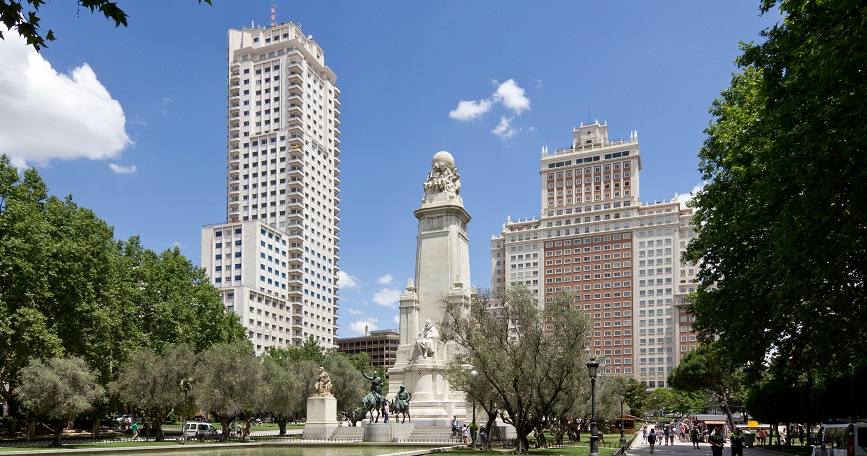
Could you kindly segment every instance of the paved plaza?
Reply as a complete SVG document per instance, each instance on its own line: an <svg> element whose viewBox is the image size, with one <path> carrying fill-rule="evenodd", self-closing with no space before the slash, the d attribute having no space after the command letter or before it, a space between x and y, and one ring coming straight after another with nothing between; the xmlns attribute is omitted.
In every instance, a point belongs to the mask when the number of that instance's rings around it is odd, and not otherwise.
<svg viewBox="0 0 867 456"><path fill-rule="evenodd" d="M712 456L710 444L706 443L699 443L700 449L694 449L691 442L680 442L676 441L673 445L656 444L654 451L653 456ZM642 441L640 431L628 454L635 456L650 456L650 445ZM779 456L783 453L772 452L757 448L743 448L744 456ZM731 449L727 442L723 451L723 456L731 456Z"/></svg>

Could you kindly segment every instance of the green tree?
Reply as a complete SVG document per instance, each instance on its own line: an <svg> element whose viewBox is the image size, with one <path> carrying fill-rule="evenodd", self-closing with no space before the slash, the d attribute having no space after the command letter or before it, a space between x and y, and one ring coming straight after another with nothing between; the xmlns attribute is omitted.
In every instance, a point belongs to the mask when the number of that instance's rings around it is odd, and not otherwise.
<svg viewBox="0 0 867 456"><path fill-rule="evenodd" d="M134 352L131 358L123 366L116 381L111 384L111 392L119 397L125 404L135 407L145 418L148 425L158 441L163 440L162 422L176 409L183 408L187 399L182 381L188 381L192 378L195 367L195 354L190 346L184 344L165 347L165 353L159 354L148 348L144 348Z"/></svg>
<svg viewBox="0 0 867 456"><path fill-rule="evenodd" d="M104 394L104 390L96 381L96 375L88 367L83 359L75 357L68 358L52 358L46 361L34 360L21 371L21 385L18 391L23 407L32 418L40 420L52 429L54 435L53 444L60 447L60 439L67 422L91 408L92 404Z"/></svg>
<svg viewBox="0 0 867 456"><path fill-rule="evenodd" d="M331 377L333 386L333 394L337 402L337 412L355 424L355 414L351 412L361 404L361 399L369 389L369 383L362 375L357 365L342 353L333 353L325 358L323 365ZM363 369L369 369L369 366L359 366Z"/></svg>
<svg viewBox="0 0 867 456"><path fill-rule="evenodd" d="M285 358L275 358L267 354L262 358L263 364L263 383L260 395L262 402L262 408L271 415L273 421L278 424L280 435L285 435L287 423L299 413L297 412L305 407L302 403L307 397L300 391L302 374L296 363Z"/></svg>
<svg viewBox="0 0 867 456"><path fill-rule="evenodd" d="M455 357L450 363L451 371L471 365L496 393L498 405L506 411L506 418L515 427L517 435L517 452L526 452L529 447L528 435L539 427L550 416L555 405L570 404L576 399L574 395L569 394L578 382L578 377L585 378L584 351L578 342L585 339L588 329L588 323L585 315L572 307L571 297L564 295L554 297L545 303L544 310L540 310L534 295L523 286L507 290L501 304L492 309L485 296L473 298L468 306L449 303L446 308L446 322L443 333L443 339L458 346Z"/></svg>
<svg viewBox="0 0 867 456"><path fill-rule="evenodd" d="M478 372L468 366L450 365L447 375L447 378L451 386L456 389L465 392L470 403L480 408L480 412L484 412L485 420L485 427L489 435L499 412L497 404L498 397L491 383L478 374ZM562 434L566 430L561 426L552 426L552 430L555 434L555 439L562 441ZM486 448L490 450L491 440L490 437L485 443Z"/></svg>
<svg viewBox="0 0 867 456"><path fill-rule="evenodd" d="M648 394L647 391L647 385L642 381L637 380L633 378L627 378L625 387L623 393L627 404L629 405L630 413L637 417L641 418L644 414L646 410Z"/></svg>
<svg viewBox="0 0 867 456"><path fill-rule="evenodd" d="M14 28L17 33L26 39L27 43L33 46L37 51L46 46L46 41L55 41L55 36L52 30L48 30L43 37L41 30L40 9L48 0L0 0L0 20L10 31ZM115 24L116 27L122 26L126 27L128 16L113 0L76 0L79 6L88 9L92 12L98 11ZM211 0L199 0L199 3L211 4ZM3 31L0 31L0 39L4 39Z"/></svg>
<svg viewBox="0 0 867 456"><path fill-rule="evenodd" d="M693 200L697 236L688 246L688 259L698 263L701 283L690 309L696 316L695 326L707 340L717 337L726 357L745 367L751 381L759 380L763 370L779 370L782 378L810 372L837 378L867 378L867 326L867 290L864 285L867 268L867 211L862 209L867 196L867 134L863 116L867 94L867 24L862 0L762 0L762 12L778 7L784 19L762 33L764 42L746 44L737 62L741 69L711 108L712 119L700 155L700 169L706 185ZM848 417L867 414L867 400L855 390L837 392L847 398Z"/></svg>
<svg viewBox="0 0 867 456"><path fill-rule="evenodd" d="M34 168L18 173L6 156L0 156L0 362L0 393L10 406L13 415L17 415L16 389L20 383L20 371L30 358L44 359L64 355L82 357L97 374L99 383L105 385L115 378L121 365L140 347L148 347L160 352L167 344L188 343L201 350L215 343L228 342L247 343L245 331L234 314L226 311L215 288L209 284L203 272L174 249L158 254L144 248L135 236L127 241L115 241L112 228L91 211L75 204L70 197L59 199L49 195L47 187Z"/></svg>
<svg viewBox="0 0 867 456"><path fill-rule="evenodd" d="M250 344L215 344L202 353L194 378L193 391L200 408L210 413L220 422L224 439L228 437L230 420L245 416L262 407L260 398L262 381L262 363L253 353Z"/></svg>
<svg viewBox="0 0 867 456"><path fill-rule="evenodd" d="M714 343L700 345L697 349L686 354L677 366L669 375L668 384L677 389L688 392L705 391L712 394L726 414L730 428L734 430L734 423L731 408L732 398L743 396L743 378L742 371L736 366L721 352L721 348Z"/></svg>

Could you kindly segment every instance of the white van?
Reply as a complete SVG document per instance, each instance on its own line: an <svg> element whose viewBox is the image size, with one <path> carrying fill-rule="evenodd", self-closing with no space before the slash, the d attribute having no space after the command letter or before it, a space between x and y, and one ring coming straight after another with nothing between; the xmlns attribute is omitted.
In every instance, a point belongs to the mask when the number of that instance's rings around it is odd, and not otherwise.
<svg viewBox="0 0 867 456"><path fill-rule="evenodd" d="M814 455L816 456L867 456L867 423L861 422L860 423L840 424L826 424L822 426L822 440L825 446L825 451L823 455L820 447L814 447Z"/></svg>
<svg viewBox="0 0 867 456"><path fill-rule="evenodd" d="M188 421L184 424L183 431L183 438L186 440L196 439L201 440L212 438L218 435L218 430L212 424L205 422Z"/></svg>

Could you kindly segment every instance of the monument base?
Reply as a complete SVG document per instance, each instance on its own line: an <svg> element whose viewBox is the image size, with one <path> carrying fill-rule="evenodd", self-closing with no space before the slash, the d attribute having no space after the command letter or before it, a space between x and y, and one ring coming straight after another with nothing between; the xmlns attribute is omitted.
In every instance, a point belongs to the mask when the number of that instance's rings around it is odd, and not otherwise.
<svg viewBox="0 0 867 456"><path fill-rule="evenodd" d="M395 442L407 440L411 435L414 428L413 423L362 423L363 435L362 442Z"/></svg>
<svg viewBox="0 0 867 456"><path fill-rule="evenodd" d="M312 396L307 398L307 419L303 431L303 439L321 440L328 439L338 426L336 408L336 399L332 396Z"/></svg>
<svg viewBox="0 0 867 456"><path fill-rule="evenodd" d="M447 363L441 359L415 359L410 363L397 364L389 370L389 396L395 395L400 385L405 385L407 390L413 393L410 409L412 421L417 424L427 426L450 426L452 419L456 417L460 422L467 418L467 402L465 393L451 388L447 380Z"/></svg>

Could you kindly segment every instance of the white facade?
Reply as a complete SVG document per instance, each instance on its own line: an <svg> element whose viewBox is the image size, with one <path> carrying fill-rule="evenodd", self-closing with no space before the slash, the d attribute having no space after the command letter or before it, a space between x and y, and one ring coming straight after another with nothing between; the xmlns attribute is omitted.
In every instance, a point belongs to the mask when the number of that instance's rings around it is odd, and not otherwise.
<svg viewBox="0 0 867 456"><path fill-rule="evenodd" d="M667 202L643 205L639 210L639 219L635 230L633 243L635 268L634 292L637 314L635 319L637 379L645 381L650 387L664 386L668 375L675 365L675 331L674 306L675 280L678 270L679 259L676 247L678 239L679 204L676 200Z"/></svg>
<svg viewBox="0 0 867 456"><path fill-rule="evenodd" d="M576 306L589 314L593 326L590 339L591 354L600 359L603 372L629 375L645 381L650 387L665 386L667 375L686 351L695 348L696 340L691 325L693 318L683 311L686 294L695 289L694 267L681 264L682 255L692 231L691 212L674 200L661 203L643 204L639 200L641 159L637 132L632 132L627 140L609 140L607 124L596 122L573 127L571 145L551 153L543 147L540 170L541 218L514 222L509 220L491 241L492 269L492 290L501 294L503 288L522 282L538 293L540 304L552 293L565 292L573 294Z"/></svg>
<svg viewBox="0 0 867 456"><path fill-rule="evenodd" d="M301 324L287 336L279 334L259 340L260 326L235 304L234 309L239 314L258 352L269 346L298 345L309 336L325 347L333 347L337 328L337 275L339 268L339 220L340 106L335 74L325 65L323 50L294 23L228 31L227 224L203 228L202 263L212 281L224 294L238 286L260 291L273 300L283 300L283 306L276 307L277 319ZM261 232L257 225L267 227L267 232L283 241L294 244L282 258L291 269L280 268L279 277L269 276L268 270L277 271L275 265L258 263L262 256L276 258L267 241L241 253L241 284L230 274L231 284L224 282L226 276L207 266L216 260L215 242L205 240L224 227L235 227L239 223L243 232ZM264 288L260 280L263 265L266 275Z"/></svg>

